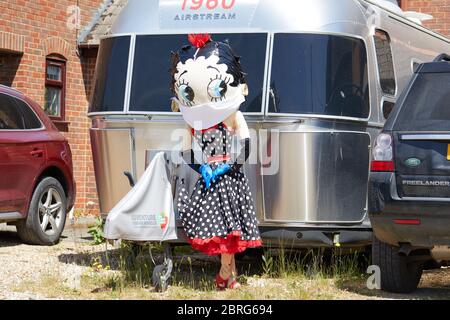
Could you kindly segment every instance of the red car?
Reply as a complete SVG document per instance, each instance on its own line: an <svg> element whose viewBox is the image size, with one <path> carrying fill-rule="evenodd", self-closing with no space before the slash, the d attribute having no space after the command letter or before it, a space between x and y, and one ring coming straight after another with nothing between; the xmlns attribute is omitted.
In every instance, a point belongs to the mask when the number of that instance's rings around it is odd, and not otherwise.
<svg viewBox="0 0 450 320"><path fill-rule="evenodd" d="M72 154L68 143L65 138L56 128L40 106L16 90L0 85L0 224L5 222L16 226L20 238L26 243L42 245L52 245L58 242L65 225L66 215L73 207L75 196L75 183L73 177Z"/></svg>

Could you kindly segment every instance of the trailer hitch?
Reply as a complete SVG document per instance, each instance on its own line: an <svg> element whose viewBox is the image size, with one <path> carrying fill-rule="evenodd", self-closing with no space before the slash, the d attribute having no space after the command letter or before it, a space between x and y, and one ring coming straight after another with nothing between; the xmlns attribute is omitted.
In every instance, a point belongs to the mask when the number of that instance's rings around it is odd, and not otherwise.
<svg viewBox="0 0 450 320"><path fill-rule="evenodd" d="M135 186L135 181L133 175L128 171L124 171L124 174L128 179L130 186L133 187Z"/></svg>

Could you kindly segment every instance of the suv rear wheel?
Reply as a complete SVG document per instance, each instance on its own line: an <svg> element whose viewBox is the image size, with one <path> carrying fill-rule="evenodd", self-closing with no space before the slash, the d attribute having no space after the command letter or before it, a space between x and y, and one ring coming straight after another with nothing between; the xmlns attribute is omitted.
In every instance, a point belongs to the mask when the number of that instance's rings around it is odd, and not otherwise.
<svg viewBox="0 0 450 320"><path fill-rule="evenodd" d="M408 257L399 254L399 248L382 242L375 237L374 237L372 245L372 260L374 265L378 265L380 267L381 275L381 289L385 291L397 293L409 293L415 290L419 283L423 269L421 262L408 262Z"/></svg>
<svg viewBox="0 0 450 320"><path fill-rule="evenodd" d="M41 180L34 191L29 208L27 218L19 222L16 226L19 237L26 243L40 245L53 245L59 242L60 237L65 225L67 202L65 193L59 181L51 177L47 177Z"/></svg>

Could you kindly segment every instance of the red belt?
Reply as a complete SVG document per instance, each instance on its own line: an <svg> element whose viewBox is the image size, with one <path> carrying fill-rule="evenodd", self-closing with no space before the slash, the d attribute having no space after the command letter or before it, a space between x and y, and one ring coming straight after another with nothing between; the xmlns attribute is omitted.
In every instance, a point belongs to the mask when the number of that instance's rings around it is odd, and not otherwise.
<svg viewBox="0 0 450 320"><path fill-rule="evenodd" d="M207 160L208 163L225 162L230 160L231 158L231 156L229 155L217 155L219 156L208 157Z"/></svg>

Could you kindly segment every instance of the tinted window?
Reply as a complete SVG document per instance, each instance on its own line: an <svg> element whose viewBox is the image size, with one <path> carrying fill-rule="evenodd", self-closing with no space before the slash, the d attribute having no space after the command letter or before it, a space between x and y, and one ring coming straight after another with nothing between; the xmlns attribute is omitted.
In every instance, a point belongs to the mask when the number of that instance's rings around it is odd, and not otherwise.
<svg viewBox="0 0 450 320"><path fill-rule="evenodd" d="M384 101L383 103L382 110L384 118L384 119L388 119L388 118L392 111L394 107L395 103L393 102L388 101Z"/></svg>
<svg viewBox="0 0 450 320"><path fill-rule="evenodd" d="M271 93L269 101L269 111L273 113L302 114L317 114L365 118L369 117L369 94L367 68L367 55L363 40L340 36L304 34L276 34L274 40L273 58L270 85L271 83Z"/></svg>
<svg viewBox="0 0 450 320"><path fill-rule="evenodd" d="M394 71L393 60L391 49L391 44L389 35L385 32L381 30L376 30L374 37L375 46L377 57L378 69L379 73L380 83L383 93L390 95L395 95L396 88L396 84Z"/></svg>
<svg viewBox="0 0 450 320"><path fill-rule="evenodd" d="M21 100L13 98L18 108L22 115L26 130L27 129L37 129L42 127L42 125L40 121L37 117L33 110L24 102Z"/></svg>
<svg viewBox="0 0 450 320"><path fill-rule="evenodd" d="M170 90L171 81L169 71L171 66L170 53L177 50L188 43L186 35L152 35L150 36L137 36L136 43L133 76L130 103L130 111L171 112L170 101L173 95ZM260 112L262 108L262 96L267 40L267 34L213 34L212 38L216 41L228 41L237 55L241 57L241 63L244 71L247 75L246 80L249 87L249 95L240 109L245 112Z"/></svg>
<svg viewBox="0 0 450 320"><path fill-rule="evenodd" d="M402 106L394 126L394 130L407 131L423 130L434 131L446 131L450 130L450 74L440 73L427 73L425 74L419 74L413 84Z"/></svg>
<svg viewBox="0 0 450 320"><path fill-rule="evenodd" d="M115 38L108 38L101 41L100 47L97 59L95 83L91 104L89 112L99 112L104 111L108 112L115 111L123 111L124 105L125 91L127 74L129 50L130 41L130 37L117 37Z"/></svg>
<svg viewBox="0 0 450 320"><path fill-rule="evenodd" d="M22 101L9 96L4 94L0 94L0 130L11 130L36 129L42 127L40 122L34 113L27 104Z"/></svg>

